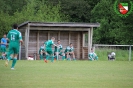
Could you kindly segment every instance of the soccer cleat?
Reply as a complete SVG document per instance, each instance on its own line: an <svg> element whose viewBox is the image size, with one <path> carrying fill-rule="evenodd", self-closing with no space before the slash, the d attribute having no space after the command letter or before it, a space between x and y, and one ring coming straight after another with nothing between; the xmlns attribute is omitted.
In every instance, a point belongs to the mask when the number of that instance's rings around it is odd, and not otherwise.
<svg viewBox="0 0 133 88"><path fill-rule="evenodd" d="M8 64L8 61L6 60L5 65L7 68Z"/></svg>
<svg viewBox="0 0 133 88"><path fill-rule="evenodd" d="M11 68L11 70L14 70L14 68Z"/></svg>
<svg viewBox="0 0 133 88"><path fill-rule="evenodd" d="M47 63L48 62L45 58L44 62Z"/></svg>

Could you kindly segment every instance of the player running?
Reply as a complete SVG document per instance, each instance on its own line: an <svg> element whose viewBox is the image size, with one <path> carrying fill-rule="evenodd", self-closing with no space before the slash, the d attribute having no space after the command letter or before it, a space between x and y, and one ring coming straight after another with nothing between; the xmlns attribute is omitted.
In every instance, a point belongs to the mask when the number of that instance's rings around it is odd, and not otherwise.
<svg viewBox="0 0 133 88"><path fill-rule="evenodd" d="M62 56L62 60L64 60L65 59L65 54L62 52L63 47L62 46L60 42L60 40L57 41L57 46L55 46L54 54L55 53L55 58L58 60L58 57L59 55ZM57 47L58 46L58 47Z"/></svg>
<svg viewBox="0 0 133 88"><path fill-rule="evenodd" d="M66 47L65 52L67 60L71 60L71 58L69 58L69 54L71 56L72 55L73 60L77 60L75 58L74 49L72 43L70 43L69 46Z"/></svg>
<svg viewBox="0 0 133 88"><path fill-rule="evenodd" d="M6 34L4 34L2 39L1 40L1 49L2 57L0 58L5 59L5 55L7 42Z"/></svg>
<svg viewBox="0 0 133 88"><path fill-rule="evenodd" d="M17 55L18 57L20 42L22 45L23 42L21 33L18 31L18 26L19 25L15 24L13 25L13 29L9 31L7 37L9 40L9 55L5 64L5 66L8 66L8 64L11 59L13 59L11 69L13 70L17 60Z"/></svg>
<svg viewBox="0 0 133 88"><path fill-rule="evenodd" d="M44 60L47 64L48 59L51 57L51 62L53 62L54 58L54 54L52 50L52 45L57 46L54 44L55 38L53 37L52 36L51 40L49 40L44 43L45 45L46 57L46 59Z"/></svg>

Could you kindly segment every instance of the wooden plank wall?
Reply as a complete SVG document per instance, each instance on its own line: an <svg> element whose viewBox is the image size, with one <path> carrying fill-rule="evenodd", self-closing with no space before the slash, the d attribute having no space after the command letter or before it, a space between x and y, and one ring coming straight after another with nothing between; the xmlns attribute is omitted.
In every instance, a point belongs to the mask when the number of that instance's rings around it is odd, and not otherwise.
<svg viewBox="0 0 133 88"><path fill-rule="evenodd" d="M28 48L29 55L27 56L34 56L34 53L38 52L37 49L37 35L38 31L30 31L29 40L29 50Z"/></svg>
<svg viewBox="0 0 133 88"><path fill-rule="evenodd" d="M84 55L85 55L84 59L88 59L88 47L84 47L83 50L84 48Z"/></svg>
<svg viewBox="0 0 133 88"><path fill-rule="evenodd" d="M33 56L34 53L38 54L38 50L36 49L39 49L42 44L46 41L52 37L55 37L56 41L55 39L55 44L57 44L57 40L60 40L62 45L63 45L63 52L65 49L69 44L69 42L73 43L74 49L75 47L74 53L75 51L75 55L77 59L82 59L82 51L84 51L85 59L88 58L88 49L87 47L83 48L81 47L83 47L82 40L83 42L83 37L81 36L83 36L82 32L78 32L76 31L72 32L71 30L71 32L67 31L59 31L61 32L57 31L43 31L39 30L39 39L38 37L37 39L38 32L38 31L30 31L29 42L29 46L28 53L29 51L29 56ZM37 40L38 38L39 43L37 43ZM37 44L40 44L38 46L37 48ZM53 48L54 50L54 47Z"/></svg>
<svg viewBox="0 0 133 88"><path fill-rule="evenodd" d="M70 33L71 39L70 37L70 42L73 43L75 56L76 58L80 59L80 57L77 57L78 52L80 52L80 50L78 48L78 43L81 43L77 41L78 39L78 33L74 32L72 32Z"/></svg>
<svg viewBox="0 0 133 88"><path fill-rule="evenodd" d="M43 44L47 39L48 41L48 32L44 31L39 31L39 49L42 44L43 46Z"/></svg>
<svg viewBox="0 0 133 88"><path fill-rule="evenodd" d="M65 49L69 44L69 32L60 32L60 40L63 47L63 52Z"/></svg>
<svg viewBox="0 0 133 88"><path fill-rule="evenodd" d="M56 31L49 31L49 34L50 38L49 38L50 40L53 36L55 39L54 43L57 44L58 36L58 32ZM54 45L52 48L54 52Z"/></svg>

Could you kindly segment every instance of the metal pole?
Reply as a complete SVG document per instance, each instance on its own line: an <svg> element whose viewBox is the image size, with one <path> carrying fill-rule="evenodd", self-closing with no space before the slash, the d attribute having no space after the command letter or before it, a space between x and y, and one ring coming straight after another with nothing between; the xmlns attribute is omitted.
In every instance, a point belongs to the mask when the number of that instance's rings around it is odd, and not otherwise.
<svg viewBox="0 0 133 88"><path fill-rule="evenodd" d="M57 46L57 61L59 58L59 50L58 52L59 46Z"/></svg>
<svg viewBox="0 0 133 88"><path fill-rule="evenodd" d="M129 47L129 61L131 61L131 44Z"/></svg>
<svg viewBox="0 0 133 88"><path fill-rule="evenodd" d="M19 49L20 47L19 52L19 61L21 57L21 44L20 42L20 46Z"/></svg>

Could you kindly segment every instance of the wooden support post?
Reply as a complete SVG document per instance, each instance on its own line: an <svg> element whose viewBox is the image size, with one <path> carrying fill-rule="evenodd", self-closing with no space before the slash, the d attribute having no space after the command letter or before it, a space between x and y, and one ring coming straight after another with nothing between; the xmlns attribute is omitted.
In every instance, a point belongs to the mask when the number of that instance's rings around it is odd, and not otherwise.
<svg viewBox="0 0 133 88"><path fill-rule="evenodd" d="M37 33L37 48L36 55L38 55L39 47L39 30ZM35 59L36 61L36 58Z"/></svg>
<svg viewBox="0 0 133 88"><path fill-rule="evenodd" d="M71 34L69 30L69 45L71 42Z"/></svg>
<svg viewBox="0 0 133 88"><path fill-rule="evenodd" d="M25 34L25 58L27 58L27 31L28 29L26 27Z"/></svg>
<svg viewBox="0 0 133 88"><path fill-rule="evenodd" d="M90 30L90 41L91 47L92 49L92 45L93 33L93 27L91 27Z"/></svg>
<svg viewBox="0 0 133 88"><path fill-rule="evenodd" d="M60 30L58 33L58 40L60 40Z"/></svg>
<svg viewBox="0 0 133 88"><path fill-rule="evenodd" d="M90 30L91 29L88 29L88 55L91 51L91 40L90 33L91 35Z"/></svg>
<svg viewBox="0 0 133 88"><path fill-rule="evenodd" d="M48 41L50 38L50 31L48 31Z"/></svg>
<svg viewBox="0 0 133 88"><path fill-rule="evenodd" d="M84 48L85 37L83 33L82 31L82 59L86 58L84 56L84 51L83 46Z"/></svg>
<svg viewBox="0 0 133 88"><path fill-rule="evenodd" d="M80 60L81 57L80 56L80 33L78 31L77 40L77 56Z"/></svg>
<svg viewBox="0 0 133 88"><path fill-rule="evenodd" d="M29 46L29 40L30 28L30 24L28 24L27 35L27 42L26 46L27 44L26 52L27 50L26 54L26 58L27 58L29 54L28 53L29 48L28 50Z"/></svg>

